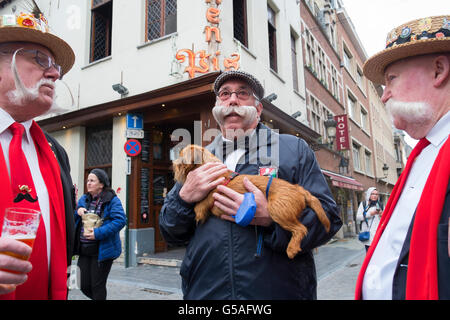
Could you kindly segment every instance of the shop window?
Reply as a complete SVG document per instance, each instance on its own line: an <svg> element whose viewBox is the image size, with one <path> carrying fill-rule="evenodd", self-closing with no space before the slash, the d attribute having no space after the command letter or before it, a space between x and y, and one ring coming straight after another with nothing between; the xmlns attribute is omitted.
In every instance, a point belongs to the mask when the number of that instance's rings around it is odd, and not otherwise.
<svg viewBox="0 0 450 320"><path fill-rule="evenodd" d="M111 177L112 169L112 125L107 125L103 126L99 126L91 127L86 128L86 149L85 172L85 179L91 170L95 168L100 168L104 170L108 173L109 178L112 180L112 175Z"/></svg>
<svg viewBox="0 0 450 320"><path fill-rule="evenodd" d="M146 41L154 40L177 31L177 0L147 0L146 15Z"/></svg>
<svg viewBox="0 0 450 320"><path fill-rule="evenodd" d="M267 7L268 11L268 31L269 49L269 53L270 67L273 71L277 72L277 50L276 29L276 14L274 10L269 6Z"/></svg>
<svg viewBox="0 0 450 320"><path fill-rule="evenodd" d="M246 0L233 0L233 26L234 38L241 42L244 46L248 48L248 42L247 19L247 11Z"/></svg>
<svg viewBox="0 0 450 320"><path fill-rule="evenodd" d="M111 43L112 21L112 12L113 0L92 0L91 19L91 35L90 58L90 62L92 62L106 57L111 55Z"/></svg>

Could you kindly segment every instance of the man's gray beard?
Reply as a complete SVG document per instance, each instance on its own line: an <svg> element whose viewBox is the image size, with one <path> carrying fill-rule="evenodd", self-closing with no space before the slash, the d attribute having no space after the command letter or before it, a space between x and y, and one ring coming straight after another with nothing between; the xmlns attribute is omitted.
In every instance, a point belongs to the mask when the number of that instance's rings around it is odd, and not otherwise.
<svg viewBox="0 0 450 320"><path fill-rule="evenodd" d="M399 119L409 124L422 125L427 123L432 120L433 114L432 110L429 104L425 102L407 102L397 101L391 98L386 104L386 106L391 115L392 120Z"/></svg>
<svg viewBox="0 0 450 320"><path fill-rule="evenodd" d="M212 110L213 115L218 124L222 127L225 121L225 119L229 114L235 113L240 116L243 120L243 127L247 127L257 120L257 111L256 107L252 106L228 106L230 107L216 105Z"/></svg>
<svg viewBox="0 0 450 320"><path fill-rule="evenodd" d="M18 49L13 55L11 63L11 69L16 89L7 92L7 96L11 103L17 106L24 106L28 102L32 102L39 97L39 90L41 86L47 84L55 87L55 84L52 80L44 78L37 82L33 87L29 88L26 87L20 77L17 70L16 59L16 53L22 49ZM44 114L51 113L60 113L66 111L66 109L60 108L55 101L56 97L54 94L52 104L48 111Z"/></svg>

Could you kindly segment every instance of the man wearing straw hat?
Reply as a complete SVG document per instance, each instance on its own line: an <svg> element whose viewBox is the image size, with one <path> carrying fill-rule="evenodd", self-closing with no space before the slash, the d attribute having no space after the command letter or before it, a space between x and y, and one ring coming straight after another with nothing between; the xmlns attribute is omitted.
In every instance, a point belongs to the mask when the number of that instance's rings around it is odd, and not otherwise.
<svg viewBox="0 0 450 320"><path fill-rule="evenodd" d="M70 169L66 153L56 141L44 133L33 119L49 111L54 103L55 82L71 69L75 58L71 47L64 41L49 32L47 22L41 12L35 10L34 14L6 15L0 16L0 218L0 231L4 221L4 213L6 207L17 207L39 210L42 214L33 249L17 240L0 237L0 299L67 299L67 267L71 261L73 242L73 186L70 176ZM17 256L29 257L28 262L5 254L5 251Z"/></svg>
<svg viewBox="0 0 450 320"><path fill-rule="evenodd" d="M364 65L364 74L373 82L385 85L384 93L382 99L392 116L394 125L399 129L405 130L411 137L420 140L409 157L406 166L393 189L371 246L363 263L356 285L355 299L404 299L423 300L450 299L450 257L449 234L450 206L450 141L449 137L450 129L450 15L419 19L402 25L391 32L388 36L386 49L370 58Z"/></svg>

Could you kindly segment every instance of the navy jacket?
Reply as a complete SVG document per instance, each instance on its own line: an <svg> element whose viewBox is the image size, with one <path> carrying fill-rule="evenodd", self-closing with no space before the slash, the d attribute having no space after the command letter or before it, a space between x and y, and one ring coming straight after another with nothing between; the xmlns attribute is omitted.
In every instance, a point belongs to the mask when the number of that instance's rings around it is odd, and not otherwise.
<svg viewBox="0 0 450 320"><path fill-rule="evenodd" d="M242 227L234 223L222 220L211 215L204 224L196 225L195 221L194 204L188 204L178 196L182 185L176 184L166 197L159 219L161 232L168 243L174 245L188 244L180 272L182 279L182 288L185 299L316 299L317 282L312 249L325 243L338 231L342 224L338 214L338 209L312 151L303 140L290 135L279 135L260 124L257 129L255 136L261 140L257 145L250 143L245 155L245 163L238 164L235 171L242 174L258 175L260 167L267 166L268 156L265 147L269 148L269 154L279 151L279 161L272 159L271 166L277 161L278 177L292 183L301 185L319 199L331 223L331 232L327 233L312 209L306 208L299 219L309 230L301 245L303 250L292 260L287 257L285 250L292 235L275 223L268 227L260 227L252 226ZM223 150L220 135L207 148L217 155ZM255 257L258 233L263 233L263 248L260 257Z"/></svg>
<svg viewBox="0 0 450 320"><path fill-rule="evenodd" d="M120 200L112 190L107 190L102 196L103 204L101 209L103 222L102 226L94 229L94 233L95 239L99 241L99 248L98 261L102 261L110 259L115 259L120 256L122 249L119 233L126 223L126 216ZM79 252L79 248L81 224L81 217L77 214L77 210L81 207L87 208L91 198L89 193L86 193L79 199L77 209L74 214L76 226L76 238L77 244L76 251Z"/></svg>
<svg viewBox="0 0 450 320"><path fill-rule="evenodd" d="M449 235L450 207L450 183L448 184L444 206L438 228L437 250L438 264L438 292L440 300L450 300L450 258ZM404 300L406 297L406 285L410 243L414 219L413 219L411 223L404 243L402 248L394 275L392 296L394 300Z"/></svg>

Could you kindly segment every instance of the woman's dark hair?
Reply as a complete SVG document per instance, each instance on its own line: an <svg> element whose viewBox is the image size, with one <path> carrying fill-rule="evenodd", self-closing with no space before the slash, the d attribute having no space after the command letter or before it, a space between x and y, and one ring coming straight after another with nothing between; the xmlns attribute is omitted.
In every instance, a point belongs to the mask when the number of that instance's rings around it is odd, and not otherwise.
<svg viewBox="0 0 450 320"><path fill-rule="evenodd" d="M110 181L108 175L104 170L98 168L94 168L96 169L91 170L90 174L94 174L98 178L99 182L103 184L104 185L104 189L109 189L110 187Z"/></svg>

